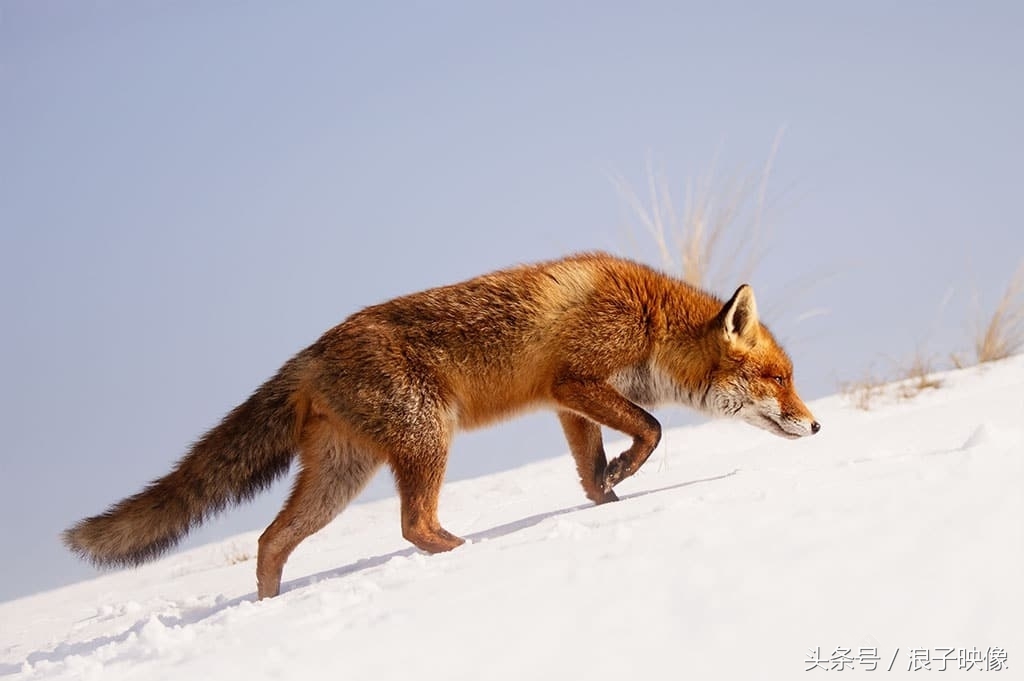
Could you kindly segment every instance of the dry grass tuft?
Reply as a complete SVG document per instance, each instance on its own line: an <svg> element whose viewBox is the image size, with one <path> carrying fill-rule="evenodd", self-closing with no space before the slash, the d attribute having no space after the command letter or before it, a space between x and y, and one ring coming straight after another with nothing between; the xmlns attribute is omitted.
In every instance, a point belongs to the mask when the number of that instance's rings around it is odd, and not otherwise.
<svg viewBox="0 0 1024 681"><path fill-rule="evenodd" d="M909 364L901 369L896 387L896 393L899 398L904 400L913 398L925 390L938 388L942 385L941 380L934 377L934 368L931 360L919 351L914 356Z"/></svg>
<svg viewBox="0 0 1024 681"><path fill-rule="evenodd" d="M870 410L877 400L884 395L887 382L870 371L862 378L854 381L841 382L839 386L840 393L846 397L854 407L866 411Z"/></svg>
<svg viewBox="0 0 1024 681"><path fill-rule="evenodd" d="M1004 359L1024 349L1024 261L1017 268L999 302L985 324L979 324L975 339L975 363L963 353L955 352L949 355L949 364L957 369L963 369L973 365ZM926 390L940 387L942 382L934 377L934 364L919 350L909 363L899 366L890 379L882 379L869 372L862 380L840 383L840 391L857 408L868 410L881 398L910 399Z"/></svg>
<svg viewBox="0 0 1024 681"><path fill-rule="evenodd" d="M613 174L611 178L621 198L654 242L663 267L696 287L714 290L732 289L737 281L747 281L764 255L763 236L768 182L782 136L781 130L774 140L768 159L759 173L724 179L717 178L714 169L687 183L682 210L678 210L666 177L648 161L646 172L646 200L620 175Z"/></svg>
<svg viewBox="0 0 1024 681"><path fill-rule="evenodd" d="M1013 275L1001 299L983 329L975 339L975 353L978 364L1007 358L1024 348L1024 262L1022 262Z"/></svg>
<svg viewBox="0 0 1024 681"><path fill-rule="evenodd" d="M840 384L840 391L856 408L868 411L881 399L900 401L912 399L924 391L941 387L942 381L934 377L935 372L933 362L919 349L908 363L897 365L894 372L887 379L870 372L862 379Z"/></svg>

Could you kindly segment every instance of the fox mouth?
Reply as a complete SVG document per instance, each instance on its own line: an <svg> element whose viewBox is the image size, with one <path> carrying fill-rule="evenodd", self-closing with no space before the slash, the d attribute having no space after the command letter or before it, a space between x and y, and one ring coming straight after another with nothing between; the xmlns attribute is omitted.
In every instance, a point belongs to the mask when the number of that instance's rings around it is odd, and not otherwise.
<svg viewBox="0 0 1024 681"><path fill-rule="evenodd" d="M774 404L766 404L755 402L747 402L732 410L732 415L741 419L752 425L778 436L788 439L798 439L812 435L820 431L820 426L816 421L809 423L802 418L787 415Z"/></svg>
<svg viewBox="0 0 1024 681"><path fill-rule="evenodd" d="M805 433L792 432L784 427L781 423L770 417L762 414L757 414L757 419L755 424L765 430L781 437L788 439L798 439L804 436Z"/></svg>
<svg viewBox="0 0 1024 681"><path fill-rule="evenodd" d="M787 439L799 439L804 436L803 433L792 433L773 421L772 420L771 424L775 433Z"/></svg>
<svg viewBox="0 0 1024 681"><path fill-rule="evenodd" d="M798 439L802 437L802 434L793 433L787 430L780 424L771 419L766 419L767 423L770 424L769 430L782 437L789 439Z"/></svg>

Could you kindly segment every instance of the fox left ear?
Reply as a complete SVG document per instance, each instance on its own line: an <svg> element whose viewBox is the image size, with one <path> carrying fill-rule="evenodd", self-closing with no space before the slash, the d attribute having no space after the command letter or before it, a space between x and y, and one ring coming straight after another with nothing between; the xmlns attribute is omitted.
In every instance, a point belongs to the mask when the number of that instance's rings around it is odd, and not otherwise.
<svg viewBox="0 0 1024 681"><path fill-rule="evenodd" d="M741 341L748 345L754 345L756 341L759 322L756 303L752 287L744 283L736 291L732 297L723 307L719 315L726 340L730 343Z"/></svg>

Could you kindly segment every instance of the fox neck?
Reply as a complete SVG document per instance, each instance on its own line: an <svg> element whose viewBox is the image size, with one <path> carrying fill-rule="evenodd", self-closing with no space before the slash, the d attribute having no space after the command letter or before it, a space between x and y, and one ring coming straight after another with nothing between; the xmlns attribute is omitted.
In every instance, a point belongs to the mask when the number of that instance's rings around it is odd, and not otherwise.
<svg viewBox="0 0 1024 681"><path fill-rule="evenodd" d="M655 303L648 308L649 342L647 355L641 362L618 371L608 379L614 388L636 404L647 407L675 404L689 407L711 416L723 416L713 394L710 370L720 362L721 343L715 322L723 304L719 299L674 281L668 291L662 291Z"/></svg>
<svg viewBox="0 0 1024 681"><path fill-rule="evenodd" d="M612 375L609 381L623 396L637 404L646 407L655 407L667 404L677 404L693 408L699 411L709 413L713 410L713 405L708 403L710 381L704 376L684 382L677 379L652 356L648 361L621 370Z"/></svg>

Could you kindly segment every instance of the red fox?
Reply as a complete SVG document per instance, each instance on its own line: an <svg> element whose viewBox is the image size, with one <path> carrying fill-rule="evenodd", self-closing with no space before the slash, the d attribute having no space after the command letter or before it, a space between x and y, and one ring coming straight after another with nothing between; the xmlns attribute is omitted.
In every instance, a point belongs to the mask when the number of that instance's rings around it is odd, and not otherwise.
<svg viewBox="0 0 1024 681"><path fill-rule="evenodd" d="M792 362L758 317L753 290L745 284L726 302L644 265L601 253L588 253L533 265L516 267L392 300L355 313L284 364L277 374L197 441L171 472L95 517L82 520L62 534L67 547L99 566L138 565L170 549L192 528L229 505L245 501L286 473L295 455L301 463L289 500L258 541L257 580L259 599L278 595L285 560L302 540L324 527L357 495L383 463L392 467L401 503L401 525L403 537L426 552L450 551L465 541L440 526L437 510L449 446L456 432L489 424L527 409L545 407L557 411L586 496L596 504L618 500L612 488L643 466L661 438L661 426L645 408L674 401L714 416L737 417L783 437L796 438L819 432L820 426L794 390ZM602 445L601 424L632 437L632 446L608 462Z"/></svg>

